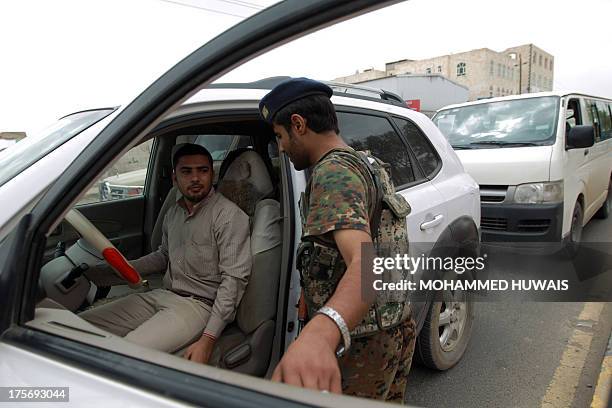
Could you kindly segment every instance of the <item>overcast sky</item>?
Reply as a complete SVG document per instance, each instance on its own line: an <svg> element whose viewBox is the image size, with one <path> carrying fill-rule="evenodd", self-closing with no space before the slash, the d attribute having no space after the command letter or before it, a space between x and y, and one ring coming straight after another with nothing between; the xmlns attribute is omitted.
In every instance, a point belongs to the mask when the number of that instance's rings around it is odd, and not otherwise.
<svg viewBox="0 0 612 408"><path fill-rule="evenodd" d="M114 105L128 101L178 61L219 33L266 6L273 4L275 0L56 0L52 1L2 0L0 7L0 131L25 131L30 135L67 113L87 108ZM368 68L384 69L384 63L405 58L420 59L486 47L498 51L520 44L532 43L555 56L554 89L575 90L612 98L612 56L609 52L612 29L609 18L612 14L612 0L497 0L412 0L342 23L286 45L252 61L224 77L222 81L249 81L276 75L307 76L319 79L330 79Z"/></svg>

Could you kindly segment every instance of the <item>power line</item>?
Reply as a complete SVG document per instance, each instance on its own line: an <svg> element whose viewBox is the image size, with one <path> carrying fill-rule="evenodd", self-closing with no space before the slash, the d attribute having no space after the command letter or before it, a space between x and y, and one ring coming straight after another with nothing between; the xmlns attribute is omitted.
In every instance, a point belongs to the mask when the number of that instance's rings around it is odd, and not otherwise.
<svg viewBox="0 0 612 408"><path fill-rule="evenodd" d="M218 1L239 6L253 9L258 10L263 10L264 7L258 5L254 3L251 3L239 0L216 0Z"/></svg>
<svg viewBox="0 0 612 408"><path fill-rule="evenodd" d="M183 3L178 1L168 0L158 0L160 1L178 5L188 7L194 8L202 10L220 14L236 17L244 19L245 18L247 18L247 16L243 16L213 9L203 7L190 4Z"/></svg>

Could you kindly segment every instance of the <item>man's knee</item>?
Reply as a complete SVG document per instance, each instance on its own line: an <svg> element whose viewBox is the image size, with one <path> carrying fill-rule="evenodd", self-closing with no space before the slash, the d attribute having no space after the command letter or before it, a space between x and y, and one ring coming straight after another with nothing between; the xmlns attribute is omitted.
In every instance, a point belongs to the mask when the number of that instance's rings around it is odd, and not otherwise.
<svg viewBox="0 0 612 408"><path fill-rule="evenodd" d="M155 313L154 308L147 303L145 294L135 293L112 301L85 311L79 314L80 317L99 328L122 337L126 335L145 321Z"/></svg>
<svg viewBox="0 0 612 408"><path fill-rule="evenodd" d="M111 315L106 311L99 308L94 308L80 313L78 316L84 320L100 329L104 330L118 336L124 337L131 329L121 324L122 322L115 318L111 318Z"/></svg>
<svg viewBox="0 0 612 408"><path fill-rule="evenodd" d="M131 342L147 347L166 352L174 352L192 343L200 337L208 320L209 314L206 310L197 310L191 305L183 303L160 311L138 327L126 334L125 339Z"/></svg>

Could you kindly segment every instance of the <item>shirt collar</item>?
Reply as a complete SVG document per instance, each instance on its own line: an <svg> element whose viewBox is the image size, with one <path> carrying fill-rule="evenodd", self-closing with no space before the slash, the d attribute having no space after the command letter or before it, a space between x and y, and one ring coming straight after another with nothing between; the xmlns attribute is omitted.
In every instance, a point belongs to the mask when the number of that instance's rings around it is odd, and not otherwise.
<svg viewBox="0 0 612 408"><path fill-rule="evenodd" d="M177 187L176 194L176 203L187 212L189 216L194 214L202 207L206 204L215 193L214 187L211 187L211 189L206 197L198 203L193 206L191 214L189 213L185 203L184 196Z"/></svg>

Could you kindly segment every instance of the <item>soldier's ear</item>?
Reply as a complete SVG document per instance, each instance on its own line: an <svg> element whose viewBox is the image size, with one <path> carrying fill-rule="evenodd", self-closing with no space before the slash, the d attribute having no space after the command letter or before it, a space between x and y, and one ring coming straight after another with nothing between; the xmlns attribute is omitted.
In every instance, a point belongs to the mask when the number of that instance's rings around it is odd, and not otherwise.
<svg viewBox="0 0 612 408"><path fill-rule="evenodd" d="M306 133L306 119L300 115L298 114L292 114L291 117L291 124L297 133L301 135Z"/></svg>

